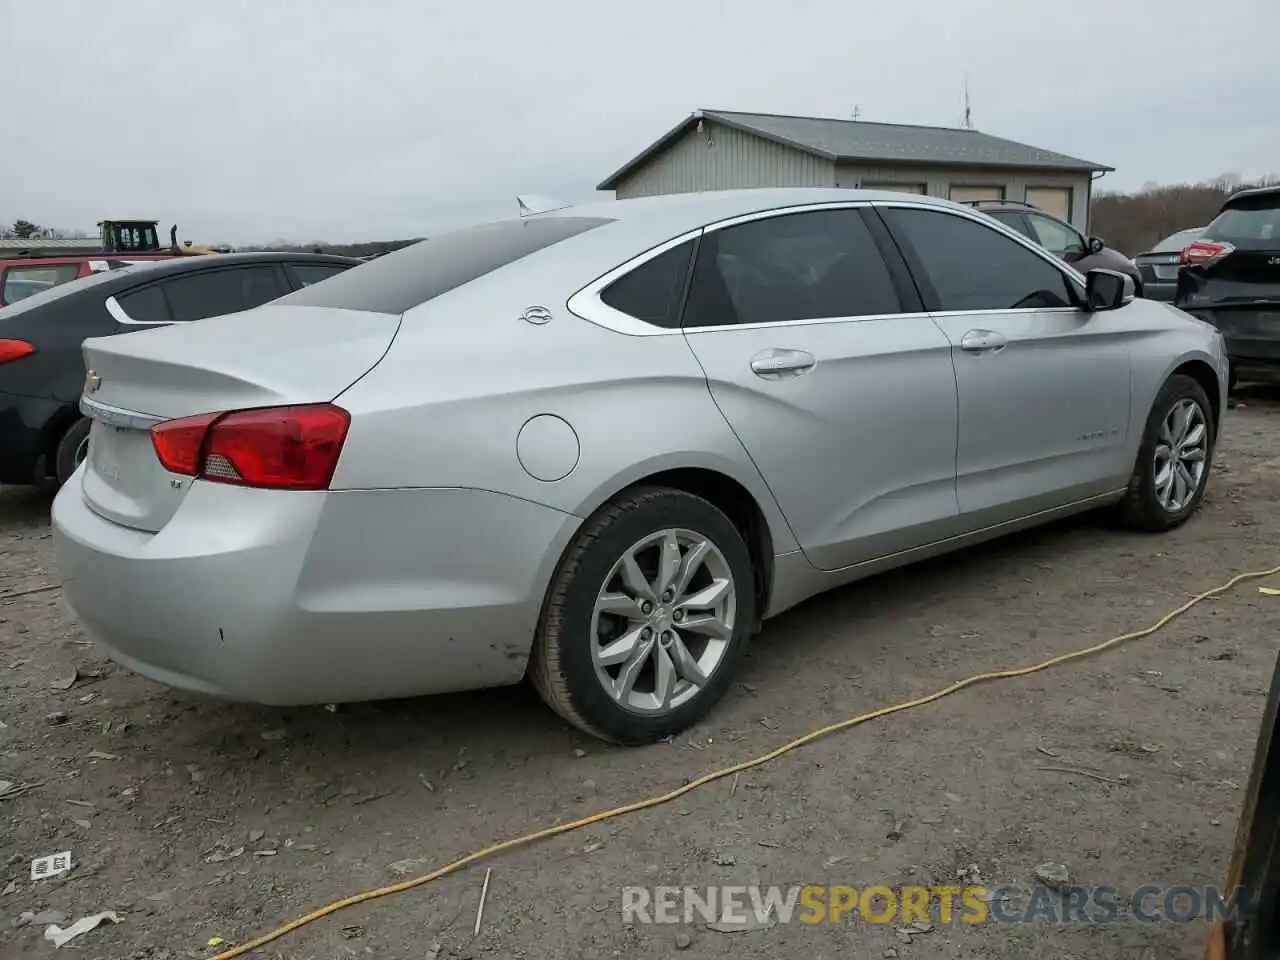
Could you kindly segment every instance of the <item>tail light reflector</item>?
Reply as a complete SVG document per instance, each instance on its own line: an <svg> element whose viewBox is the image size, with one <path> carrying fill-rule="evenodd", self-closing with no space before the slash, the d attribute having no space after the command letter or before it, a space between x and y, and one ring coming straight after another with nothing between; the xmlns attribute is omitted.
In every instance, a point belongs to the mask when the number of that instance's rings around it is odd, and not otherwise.
<svg viewBox="0 0 1280 960"><path fill-rule="evenodd" d="M35 352L34 346L27 341L14 339L0 339L0 365L29 355Z"/></svg>
<svg viewBox="0 0 1280 960"><path fill-rule="evenodd" d="M1234 246L1228 243L1221 243L1209 241L1196 241L1183 249L1180 260L1180 266L1206 266L1218 262L1235 251Z"/></svg>
<svg viewBox="0 0 1280 960"><path fill-rule="evenodd" d="M249 487L300 490L326 490L331 480L349 427L349 413L333 404L314 405L274 407L198 415L159 423L150 429L153 446L161 463L168 471L209 481Z"/></svg>

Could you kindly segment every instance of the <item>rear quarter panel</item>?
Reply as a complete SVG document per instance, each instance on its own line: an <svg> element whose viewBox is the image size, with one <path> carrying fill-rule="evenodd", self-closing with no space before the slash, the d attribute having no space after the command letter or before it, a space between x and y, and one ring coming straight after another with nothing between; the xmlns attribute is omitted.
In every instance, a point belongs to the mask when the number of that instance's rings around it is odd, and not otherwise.
<svg viewBox="0 0 1280 960"><path fill-rule="evenodd" d="M375 369L336 400L352 414L352 425L333 483L333 488L454 487L493 490L584 518L620 490L652 474L673 468L703 468L727 475L747 489L761 506L778 554L797 547L767 487L711 399L701 368L678 330L660 336L628 336L601 328L568 312L567 297L615 264L640 251L633 246L600 260L601 270L586 274L572 256L530 257L407 312L391 349ZM560 418L573 432L544 419L552 444L520 437L523 426L537 416ZM538 479L522 466L521 455L541 452L548 461L537 471L546 476L565 470L561 480ZM548 308L552 320L540 326L523 321L522 313L533 304Z"/></svg>

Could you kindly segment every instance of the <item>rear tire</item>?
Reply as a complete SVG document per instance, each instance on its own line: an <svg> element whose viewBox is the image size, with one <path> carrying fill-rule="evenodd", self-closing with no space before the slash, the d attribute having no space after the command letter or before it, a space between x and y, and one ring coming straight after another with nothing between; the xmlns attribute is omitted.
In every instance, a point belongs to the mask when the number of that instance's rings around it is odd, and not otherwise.
<svg viewBox="0 0 1280 960"><path fill-rule="evenodd" d="M1199 506L1208 482L1216 438L1211 403L1198 381L1184 375L1174 375L1163 385L1149 413L1139 453L1126 495L1118 510L1120 522L1132 528L1152 532L1163 532L1181 525Z"/></svg>
<svg viewBox="0 0 1280 960"><path fill-rule="evenodd" d="M54 460L55 476L59 485L64 484L75 471L87 454L90 422L87 418L80 418L75 421L63 435L56 447Z"/></svg>
<svg viewBox="0 0 1280 960"><path fill-rule="evenodd" d="M626 744L653 743L675 734L704 717L725 694L745 656L756 617L752 560L742 535L724 513L704 499L677 489L639 488L615 497L589 518L564 555L550 585L530 660L529 677L542 699L566 721L601 739Z"/></svg>

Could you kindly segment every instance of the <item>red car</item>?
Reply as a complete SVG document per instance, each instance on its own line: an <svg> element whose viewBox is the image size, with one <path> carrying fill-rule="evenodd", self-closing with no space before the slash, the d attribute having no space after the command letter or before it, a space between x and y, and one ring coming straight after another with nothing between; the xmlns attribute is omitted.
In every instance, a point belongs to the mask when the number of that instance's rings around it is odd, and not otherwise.
<svg viewBox="0 0 1280 960"><path fill-rule="evenodd" d="M0 259L0 308L57 285L96 273L119 268L140 261L171 259L172 253L150 253L122 256L118 254L92 253L52 257L20 257L12 259Z"/></svg>

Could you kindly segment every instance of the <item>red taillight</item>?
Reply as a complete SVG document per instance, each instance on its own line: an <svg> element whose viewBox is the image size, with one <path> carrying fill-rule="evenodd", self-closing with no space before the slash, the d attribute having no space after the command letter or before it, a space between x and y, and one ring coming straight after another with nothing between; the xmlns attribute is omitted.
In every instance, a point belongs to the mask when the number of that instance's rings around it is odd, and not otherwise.
<svg viewBox="0 0 1280 960"><path fill-rule="evenodd" d="M26 341L13 339L0 339L0 365L29 355L35 352L34 346Z"/></svg>
<svg viewBox="0 0 1280 960"><path fill-rule="evenodd" d="M333 475L351 421L346 411L331 404L315 405L277 407L198 415L159 423L151 429L152 442L161 465L172 472L211 481L243 486L277 489L326 490Z"/></svg>
<svg viewBox="0 0 1280 960"><path fill-rule="evenodd" d="M1183 249L1180 260L1180 266L1209 265L1219 261L1234 252L1234 246L1228 243L1222 243L1207 241L1196 241Z"/></svg>

